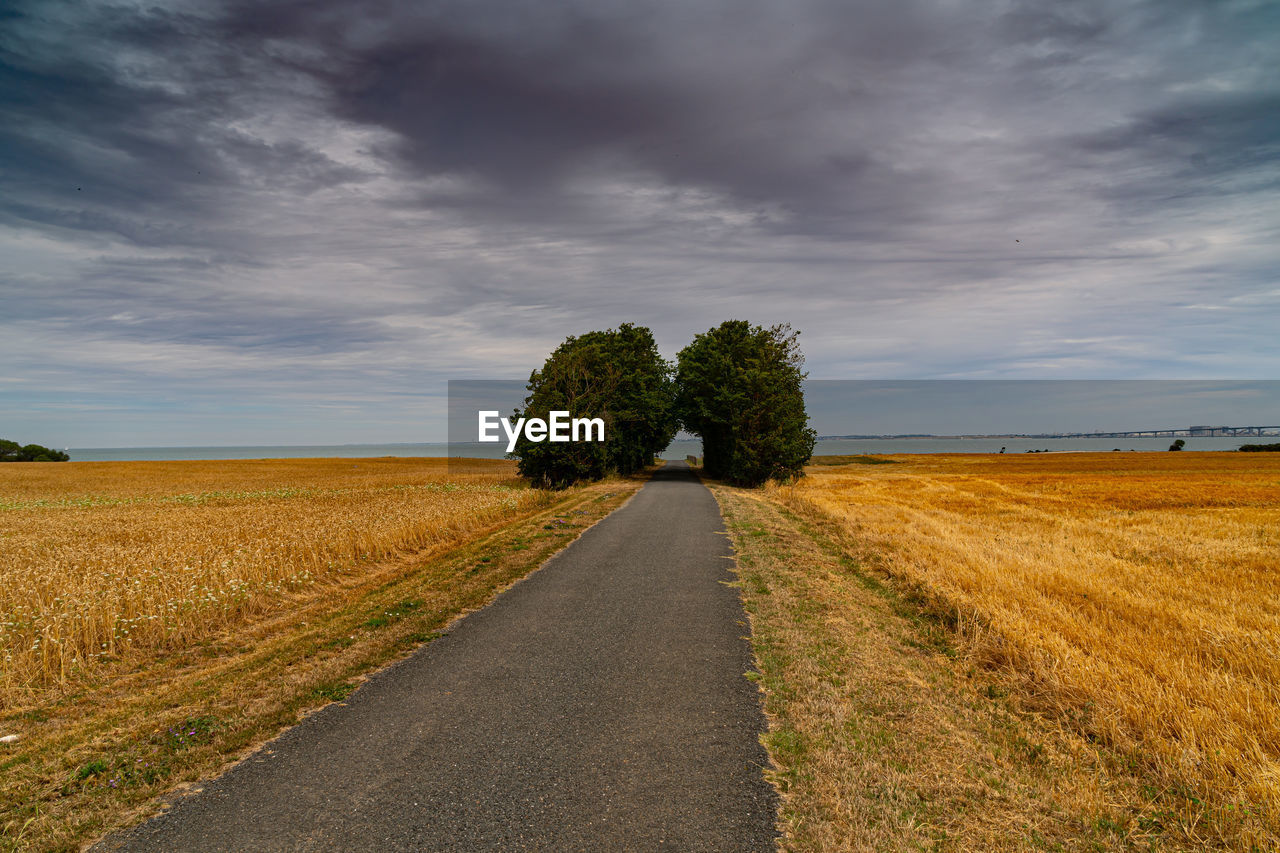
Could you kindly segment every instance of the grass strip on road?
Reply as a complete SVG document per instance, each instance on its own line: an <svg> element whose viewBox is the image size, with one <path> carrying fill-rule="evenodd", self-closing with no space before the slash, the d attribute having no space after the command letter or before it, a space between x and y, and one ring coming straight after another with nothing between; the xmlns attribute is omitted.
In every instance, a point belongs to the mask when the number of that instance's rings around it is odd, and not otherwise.
<svg viewBox="0 0 1280 853"><path fill-rule="evenodd" d="M440 635L454 618L491 600L496 593L529 573L628 498L642 481L617 479L568 491L552 505L479 532L471 542L439 552L389 558L364 572L303 593L270 615L50 702L8 709L0 716L0 729L19 734L19 742L0 747L0 850L78 850L86 841L154 813L162 795L216 774L317 707L345 698L366 675Z"/></svg>

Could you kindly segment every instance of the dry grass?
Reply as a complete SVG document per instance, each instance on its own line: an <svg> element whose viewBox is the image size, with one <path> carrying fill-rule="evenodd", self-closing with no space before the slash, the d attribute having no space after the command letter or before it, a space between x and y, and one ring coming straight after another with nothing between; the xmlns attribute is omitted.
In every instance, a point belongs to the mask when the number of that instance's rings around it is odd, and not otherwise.
<svg viewBox="0 0 1280 853"><path fill-rule="evenodd" d="M814 467L799 484L769 493L781 505L820 513L844 528L846 553L894 577L954 627L967 660L999 673L1024 707L1043 713L1122 756L1179 805L1173 818L1187 837L1240 849L1275 849L1280 838L1280 460L1253 454L1114 454L898 457L899 465Z"/></svg>
<svg viewBox="0 0 1280 853"><path fill-rule="evenodd" d="M741 593L751 618L752 636L770 728L764 739L774 763L772 778L783 794L780 848L790 852L929 850L987 853L1035 850L1064 851L1199 850L1206 846L1170 825L1168 800L1143 785L1123 763L1111 760L1084 739L1024 710L984 673L957 660L951 632L847 555L845 532L814 510L784 507L760 492L715 486L734 543Z"/></svg>
<svg viewBox="0 0 1280 853"><path fill-rule="evenodd" d="M476 461L468 472L449 474L440 459L294 459L250 461L29 463L0 467L0 709L49 689L74 684L139 651L181 648L245 619L271 612L286 595L352 572L395 553L423 551L459 542L494 524L551 501L551 496L521 486L510 463Z"/></svg>

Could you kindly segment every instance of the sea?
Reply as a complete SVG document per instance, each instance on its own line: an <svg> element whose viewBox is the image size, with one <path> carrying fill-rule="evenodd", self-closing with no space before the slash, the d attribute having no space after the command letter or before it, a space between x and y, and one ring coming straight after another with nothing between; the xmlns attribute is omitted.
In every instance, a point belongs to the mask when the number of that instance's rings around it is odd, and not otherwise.
<svg viewBox="0 0 1280 853"><path fill-rule="evenodd" d="M73 461L208 460L226 459L420 457L440 457L503 458L505 449L502 444L455 446L443 442L423 443L259 446L130 447L120 448L67 448ZM820 438L814 449L814 455L853 455L963 453L989 454L1039 452L1160 452L1168 450L1174 438L1059 438L1053 439L985 437L963 438L920 437L916 438ZM1273 442L1275 437L1184 437L1186 451L1233 451L1243 444ZM702 455L700 440L676 440L659 456L672 461Z"/></svg>

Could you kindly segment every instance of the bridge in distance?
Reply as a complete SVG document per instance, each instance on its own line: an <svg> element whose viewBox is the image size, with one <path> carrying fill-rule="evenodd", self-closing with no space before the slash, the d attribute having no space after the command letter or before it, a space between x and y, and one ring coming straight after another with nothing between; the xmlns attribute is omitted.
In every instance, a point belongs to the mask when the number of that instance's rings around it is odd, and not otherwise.
<svg viewBox="0 0 1280 853"><path fill-rule="evenodd" d="M915 438L944 439L971 438L1015 438L1038 439L1143 437L1202 437L1267 436L1280 437L1280 425L1240 426L1224 426L1195 425L1187 427L1117 431L1070 432L1030 434L1026 433L971 434L957 435L915 434L874 435L868 434L846 435L818 435L819 440L832 439L892 439Z"/></svg>
<svg viewBox="0 0 1280 853"><path fill-rule="evenodd" d="M1078 438L1159 437L1189 437L1280 436L1280 425L1260 426L1220 426L1199 425L1182 428L1139 430L1104 432L1053 433L1020 435L1015 437L1036 438Z"/></svg>

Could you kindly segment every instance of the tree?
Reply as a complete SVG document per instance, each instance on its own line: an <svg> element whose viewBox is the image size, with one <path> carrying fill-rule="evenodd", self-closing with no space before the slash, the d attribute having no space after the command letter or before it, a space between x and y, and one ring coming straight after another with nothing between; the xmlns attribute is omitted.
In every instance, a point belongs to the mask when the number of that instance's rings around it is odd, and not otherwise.
<svg viewBox="0 0 1280 853"><path fill-rule="evenodd" d="M1186 443L1184 439L1178 439L1173 442L1173 444L1169 447L1169 451L1182 451Z"/></svg>
<svg viewBox="0 0 1280 853"><path fill-rule="evenodd" d="M597 331L566 339L530 377L524 407L515 413L516 417L548 419L551 410L568 411L573 418L601 418L605 425L605 441L534 442L522 434L515 447L520 473L538 485L560 489L577 481L599 479L611 471L629 474L651 464L655 454L667 446L676 433L671 367L659 354L650 329L624 323L616 329Z"/></svg>
<svg viewBox="0 0 1280 853"><path fill-rule="evenodd" d="M52 462L67 461L71 458L64 452L50 449L36 444L21 446L16 442L8 440L0 440L0 462Z"/></svg>
<svg viewBox="0 0 1280 853"><path fill-rule="evenodd" d="M704 469L711 476L739 485L756 486L770 479L786 479L803 475L803 467L812 453L817 434L809 427L803 399L803 356L797 342L798 334L785 324L766 329L740 320L729 320L699 336L678 354L676 375L677 397L676 410L685 429L703 438Z"/></svg>

